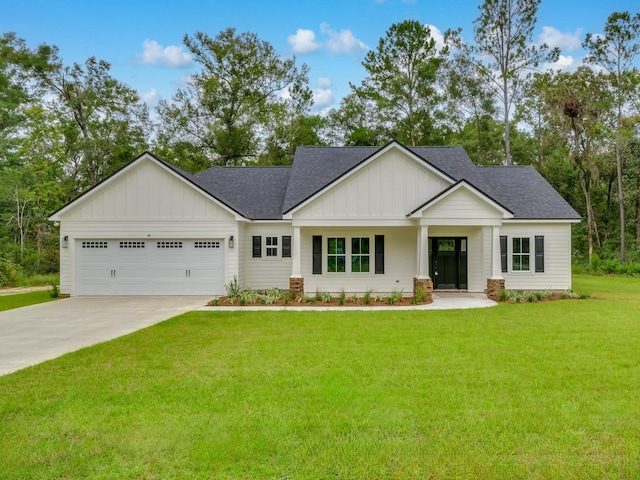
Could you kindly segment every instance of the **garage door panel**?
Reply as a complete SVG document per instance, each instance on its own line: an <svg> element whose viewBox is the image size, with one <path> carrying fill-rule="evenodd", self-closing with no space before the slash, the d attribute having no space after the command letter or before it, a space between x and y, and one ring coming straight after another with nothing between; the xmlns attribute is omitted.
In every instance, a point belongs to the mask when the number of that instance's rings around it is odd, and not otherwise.
<svg viewBox="0 0 640 480"><path fill-rule="evenodd" d="M224 265L223 242L219 240L146 240L124 239L122 240L79 241L77 251L77 277L76 294L81 295L178 295L191 294L198 295L219 294L224 292Z"/></svg>

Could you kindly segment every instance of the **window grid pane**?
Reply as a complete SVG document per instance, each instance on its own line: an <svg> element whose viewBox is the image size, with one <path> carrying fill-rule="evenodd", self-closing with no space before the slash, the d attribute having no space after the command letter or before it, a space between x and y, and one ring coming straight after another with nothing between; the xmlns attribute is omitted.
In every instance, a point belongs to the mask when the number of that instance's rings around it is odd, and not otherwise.
<svg viewBox="0 0 640 480"><path fill-rule="evenodd" d="M346 263L345 248L346 242L345 238L328 238L327 272L332 273L342 273L346 272Z"/></svg>
<svg viewBox="0 0 640 480"><path fill-rule="evenodd" d="M530 237L514 237L512 240L512 271L530 271Z"/></svg>
<svg viewBox="0 0 640 480"><path fill-rule="evenodd" d="M351 272L356 273L370 273L370 258L369 254L370 250L370 240L366 237L359 238L355 236L350 243L352 243Z"/></svg>

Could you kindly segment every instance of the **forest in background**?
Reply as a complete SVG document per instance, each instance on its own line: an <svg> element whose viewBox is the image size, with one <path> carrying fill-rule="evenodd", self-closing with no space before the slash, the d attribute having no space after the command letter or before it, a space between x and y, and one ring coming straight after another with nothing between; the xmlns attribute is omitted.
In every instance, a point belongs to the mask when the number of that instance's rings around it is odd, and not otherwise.
<svg viewBox="0 0 640 480"><path fill-rule="evenodd" d="M66 65L54 45L31 46L15 32L0 36L0 286L13 283L18 276L58 272L58 232L47 216L147 150L192 173L217 165L289 165L298 145L354 146L383 145L393 139L407 145L460 145L478 165L533 165L584 218L573 229L574 265L599 270L640 273L640 75L636 66L640 57L640 13L614 12L602 21L604 35L585 34L583 45L589 53L584 64L573 71L542 71L540 66L558 58L559 51L532 42L539 0L484 0L474 23L473 43L463 43L460 29L445 32L445 48L438 48L428 27L415 19L393 24L363 60L366 75L334 109L320 115L310 113L313 102L306 65L280 56L269 43L250 33L229 28L212 36L202 32L184 36L184 44L200 67L185 86L151 112L136 91L112 76L108 62L91 57L82 64Z"/></svg>

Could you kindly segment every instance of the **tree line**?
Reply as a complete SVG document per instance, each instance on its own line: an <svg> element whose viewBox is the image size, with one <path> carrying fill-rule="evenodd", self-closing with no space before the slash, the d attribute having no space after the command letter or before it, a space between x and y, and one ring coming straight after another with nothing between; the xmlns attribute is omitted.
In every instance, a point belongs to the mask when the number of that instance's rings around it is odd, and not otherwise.
<svg viewBox="0 0 640 480"><path fill-rule="evenodd" d="M228 28L213 37L201 31L184 37L184 44L200 68L170 100L161 101L153 116L137 92L112 76L108 62L91 57L82 64L65 65L56 46L43 44L31 49L15 32L0 36L0 253L4 270L21 269L27 273L57 271L58 233L46 219L52 212L114 172L146 149L193 173L217 165L290 165L297 145L383 145L393 138L407 145L462 145L476 164L534 165L585 219L574 227L574 260L587 264L598 258L640 262L640 75L635 65L640 49L640 13L615 12L603 21L603 34L587 34L582 43L588 54L583 65L571 72L541 69L558 59L559 51L532 41L540 0L484 0L474 23L473 42L464 42L461 29L446 31L444 48L437 45L429 28L417 19L394 23L363 60L366 76L335 108L322 115L312 113L313 97L308 79L309 67L278 54L272 45L251 33Z"/></svg>

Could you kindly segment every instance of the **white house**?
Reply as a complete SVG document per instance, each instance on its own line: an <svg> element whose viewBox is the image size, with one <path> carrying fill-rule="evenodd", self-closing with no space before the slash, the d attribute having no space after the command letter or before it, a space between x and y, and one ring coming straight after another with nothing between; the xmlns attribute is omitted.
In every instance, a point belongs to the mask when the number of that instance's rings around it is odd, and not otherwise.
<svg viewBox="0 0 640 480"><path fill-rule="evenodd" d="M236 278L242 287L258 289L277 288L310 292L385 293L401 290L410 296L418 287L486 292L495 299L501 289L566 289L571 287L571 224L580 221L579 216L534 168L526 166L475 166L461 147L406 147L394 141L383 147L298 147L292 167L214 167L194 176L146 152L95 187L54 213L49 220L60 223L61 247L60 255L61 293L69 295L122 295L225 294L225 284Z"/></svg>

